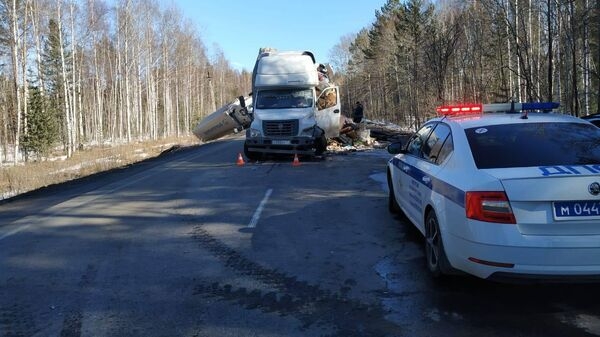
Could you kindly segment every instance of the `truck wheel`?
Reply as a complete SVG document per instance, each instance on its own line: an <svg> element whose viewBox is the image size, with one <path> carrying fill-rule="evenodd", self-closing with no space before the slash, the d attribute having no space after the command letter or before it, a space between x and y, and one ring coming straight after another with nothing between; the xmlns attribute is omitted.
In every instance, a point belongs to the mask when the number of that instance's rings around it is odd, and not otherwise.
<svg viewBox="0 0 600 337"><path fill-rule="evenodd" d="M248 147L245 143L244 145L244 153L247 158L252 161L255 161L259 159L260 155L259 153L255 152L249 151Z"/></svg>
<svg viewBox="0 0 600 337"><path fill-rule="evenodd" d="M327 147L327 140L325 136L323 134L322 136L316 139L315 142L315 155L321 155L326 151Z"/></svg>

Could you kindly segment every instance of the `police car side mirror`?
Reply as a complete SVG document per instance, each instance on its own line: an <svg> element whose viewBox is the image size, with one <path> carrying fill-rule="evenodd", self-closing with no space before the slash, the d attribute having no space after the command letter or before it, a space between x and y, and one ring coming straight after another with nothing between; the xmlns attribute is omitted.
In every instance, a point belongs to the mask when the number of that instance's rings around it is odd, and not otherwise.
<svg viewBox="0 0 600 337"><path fill-rule="evenodd" d="M395 155L403 152L403 145L401 141L395 141L397 142L390 143L387 147L388 154L389 153Z"/></svg>

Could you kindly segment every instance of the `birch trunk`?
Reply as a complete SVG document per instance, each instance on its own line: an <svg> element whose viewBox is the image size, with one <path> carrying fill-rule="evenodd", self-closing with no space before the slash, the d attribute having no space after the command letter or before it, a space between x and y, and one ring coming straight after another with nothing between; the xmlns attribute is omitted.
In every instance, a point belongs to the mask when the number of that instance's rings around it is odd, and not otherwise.
<svg viewBox="0 0 600 337"><path fill-rule="evenodd" d="M547 19L548 43L548 48L547 52L548 58L547 82L548 88L547 97L548 101L553 101L553 45L554 37L552 27L553 27L552 22L552 0L547 0L547 12L548 10Z"/></svg>
<svg viewBox="0 0 600 337"><path fill-rule="evenodd" d="M509 92L511 96L511 99L514 99L514 92L512 74L512 51L510 37L510 20L509 11L510 5L509 0L506 0L505 5L506 26L506 34L507 52L507 56L509 80Z"/></svg>
<svg viewBox="0 0 600 337"><path fill-rule="evenodd" d="M23 15L23 36L21 52L21 69L22 101L22 116L23 136L28 134L28 90L27 67L27 57L28 47L27 42L28 10L30 6L30 0L26 0L23 7L24 12Z"/></svg>
<svg viewBox="0 0 600 337"><path fill-rule="evenodd" d="M72 137L74 141L74 143L81 144L83 139L83 117L79 109L79 100L78 93L80 88L77 79L77 75L78 71L76 66L77 54L76 35L75 28L74 3L70 1L70 12L71 36L72 56L71 61L72 69L71 67L72 96L72 110L73 122L77 121L77 132L78 130L77 137L75 133L75 128L73 128L73 133Z"/></svg>
<svg viewBox="0 0 600 337"><path fill-rule="evenodd" d="M13 81L13 86L16 102L16 126L13 150L13 160L14 164L17 164L20 150L21 124L21 98L19 84L19 56L20 47L19 32L17 10L17 0L12 0L12 7L10 10L10 14L11 38L10 45L12 61Z"/></svg>
<svg viewBox="0 0 600 337"><path fill-rule="evenodd" d="M583 75L582 82L583 80L584 100L584 115L589 115L589 93L590 79L589 75L590 61L589 31L589 0L585 0L583 12L584 12L583 29Z"/></svg>
<svg viewBox="0 0 600 337"><path fill-rule="evenodd" d="M61 10L62 0L57 1L57 16L58 32L60 48L61 65L61 69L63 90L64 100L65 118L67 138L67 157L72 157L74 148L73 129L73 122L70 104L69 103L69 94L68 89L69 85L68 80L66 69L66 65L64 45L62 29L62 14Z"/></svg>

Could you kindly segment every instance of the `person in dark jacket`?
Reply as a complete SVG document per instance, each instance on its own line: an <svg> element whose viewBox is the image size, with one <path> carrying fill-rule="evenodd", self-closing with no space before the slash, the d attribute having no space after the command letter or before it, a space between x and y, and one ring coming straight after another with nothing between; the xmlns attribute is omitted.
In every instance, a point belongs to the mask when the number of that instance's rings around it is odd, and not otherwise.
<svg viewBox="0 0 600 337"><path fill-rule="evenodd" d="M362 121L363 117L363 107L360 101L357 101L354 109L352 114L353 122L355 123L359 123Z"/></svg>

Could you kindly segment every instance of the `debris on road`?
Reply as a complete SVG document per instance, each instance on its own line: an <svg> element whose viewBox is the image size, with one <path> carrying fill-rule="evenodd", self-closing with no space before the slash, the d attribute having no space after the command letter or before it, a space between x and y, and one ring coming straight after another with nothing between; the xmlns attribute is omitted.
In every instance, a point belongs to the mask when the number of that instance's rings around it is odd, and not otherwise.
<svg viewBox="0 0 600 337"><path fill-rule="evenodd" d="M406 141L414 131L412 131L401 127L397 125L385 122L368 120L364 119L359 123L354 123L349 117L342 117L341 127L339 136L329 140L327 150L332 153L349 152L363 151L375 148L384 148L390 143L396 141Z"/></svg>

